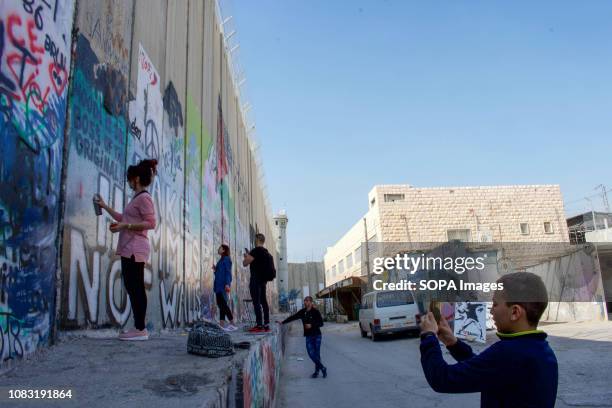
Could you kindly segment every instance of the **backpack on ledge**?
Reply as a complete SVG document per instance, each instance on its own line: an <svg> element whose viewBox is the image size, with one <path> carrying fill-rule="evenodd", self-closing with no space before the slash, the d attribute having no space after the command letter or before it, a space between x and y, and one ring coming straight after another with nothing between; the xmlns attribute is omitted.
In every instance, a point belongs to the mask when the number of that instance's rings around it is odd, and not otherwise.
<svg viewBox="0 0 612 408"><path fill-rule="evenodd" d="M231 336L227 333L218 325L207 321L201 321L195 323L188 335L187 348L188 353L214 358L232 355L235 353Z"/></svg>

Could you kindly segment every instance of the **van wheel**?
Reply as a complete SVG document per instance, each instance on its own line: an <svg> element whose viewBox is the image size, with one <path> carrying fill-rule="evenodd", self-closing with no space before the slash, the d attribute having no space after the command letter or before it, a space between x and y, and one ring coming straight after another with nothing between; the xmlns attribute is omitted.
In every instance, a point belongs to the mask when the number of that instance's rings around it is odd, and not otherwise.
<svg viewBox="0 0 612 408"><path fill-rule="evenodd" d="M361 333L361 337L366 338L367 336L367 332L362 329L361 323L359 323L359 328Z"/></svg>
<svg viewBox="0 0 612 408"><path fill-rule="evenodd" d="M375 334L373 327L370 325L371 335L371 339L374 343L375 342L379 340L379 335Z"/></svg>

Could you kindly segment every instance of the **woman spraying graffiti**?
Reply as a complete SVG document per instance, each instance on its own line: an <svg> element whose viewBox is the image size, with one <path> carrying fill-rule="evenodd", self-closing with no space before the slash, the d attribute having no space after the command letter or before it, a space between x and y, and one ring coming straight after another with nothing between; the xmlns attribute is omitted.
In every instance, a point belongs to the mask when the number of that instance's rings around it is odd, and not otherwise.
<svg viewBox="0 0 612 408"><path fill-rule="evenodd" d="M128 294L133 312L135 328L119 334L119 340L148 340L148 332L145 327L145 320L147 305L147 300L144 282L144 268L150 254L150 245L148 240L147 231L156 228L156 217L154 204L151 196L146 189L152 182L156 173L157 160L142 160L136 165L129 166L127 173L127 179L129 186L135 194L122 213L117 212L106 204L100 196L96 196L95 203L101 208L106 210L116 222L110 224L110 232L119 233L119 237L116 254L121 256L122 277Z"/></svg>
<svg viewBox="0 0 612 408"><path fill-rule="evenodd" d="M230 256L230 250L228 245L222 244L217 251L221 258L213 268L214 274L214 283L213 287L215 294L216 300L220 315L219 321L222 328L227 331L234 331L238 329L233 323L233 316L228 304L228 293L229 295L232 279L232 262ZM227 316L229 323L226 327L225 325L225 320Z"/></svg>

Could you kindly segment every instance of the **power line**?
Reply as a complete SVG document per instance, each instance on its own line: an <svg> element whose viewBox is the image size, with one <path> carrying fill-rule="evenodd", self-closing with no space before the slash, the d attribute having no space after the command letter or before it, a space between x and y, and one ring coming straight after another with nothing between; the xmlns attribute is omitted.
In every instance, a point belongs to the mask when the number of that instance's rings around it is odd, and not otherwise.
<svg viewBox="0 0 612 408"><path fill-rule="evenodd" d="M605 206L608 207L607 193L612 192L612 188L608 189L606 189L604 185L600 183L595 189L601 188L602 191L599 193L597 193L573 200L564 202L565 207L566 206L570 204L581 202L587 200L591 198L599 197L603 197Z"/></svg>

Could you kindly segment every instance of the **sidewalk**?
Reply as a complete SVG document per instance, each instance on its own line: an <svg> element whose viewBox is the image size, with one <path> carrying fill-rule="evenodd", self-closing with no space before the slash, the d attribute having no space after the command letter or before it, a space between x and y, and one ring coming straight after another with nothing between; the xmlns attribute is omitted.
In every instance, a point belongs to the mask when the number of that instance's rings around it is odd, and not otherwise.
<svg viewBox="0 0 612 408"><path fill-rule="evenodd" d="M244 406L250 406L258 397L265 404L271 404L274 400L282 356L282 333L276 326L272 334L254 335L241 331L230 333L234 343L245 341L251 342L250 350L236 349L236 355L219 358L210 358L188 354L186 350L188 333L182 329L152 334L149 341L139 342L118 341L116 330L102 330L62 333L59 344L22 363L0 377L0 405L7 407L43 406L48 407L158 407L179 406L187 408L196 407L233 407L236 400L245 402ZM39 401L7 400L8 389L72 390L72 399Z"/></svg>
<svg viewBox="0 0 612 408"><path fill-rule="evenodd" d="M594 322L578 322L555 324L544 324L541 328L549 335L548 340L556 354L559 364L559 382L557 398L557 404L558 408L573 407L612 407L612 390L609 372L612 365L612 322L608 321Z"/></svg>

